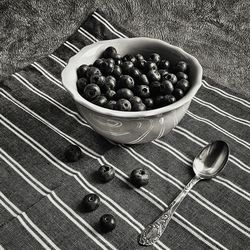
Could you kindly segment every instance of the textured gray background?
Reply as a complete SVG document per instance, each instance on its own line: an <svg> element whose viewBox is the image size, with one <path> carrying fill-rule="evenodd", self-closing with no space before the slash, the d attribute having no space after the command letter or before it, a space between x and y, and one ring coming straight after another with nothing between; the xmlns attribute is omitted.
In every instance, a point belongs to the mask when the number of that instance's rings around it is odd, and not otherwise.
<svg viewBox="0 0 250 250"><path fill-rule="evenodd" d="M107 1L101 0L91 0L87 1L79 0L22 0L18 1L12 0L0 0L0 78L5 77L22 67L52 52L77 28L90 12L99 7L109 19L139 36L148 36L159 38L181 47L198 58L204 69L204 74L221 84L230 88L240 93L250 95L250 51L249 47L250 37L250 1L246 0L237 1L231 0L212 1L194 0L186 0L180 1L176 0L166 1L125 0L121 1L111 0Z"/></svg>

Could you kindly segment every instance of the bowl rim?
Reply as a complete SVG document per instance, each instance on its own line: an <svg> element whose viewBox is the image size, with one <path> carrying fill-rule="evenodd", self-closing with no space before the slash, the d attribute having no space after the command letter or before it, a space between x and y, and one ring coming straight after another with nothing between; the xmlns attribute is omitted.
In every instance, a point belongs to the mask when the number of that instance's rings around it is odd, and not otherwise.
<svg viewBox="0 0 250 250"><path fill-rule="evenodd" d="M186 103L192 100L202 83L202 73L203 71L201 66L197 59L193 56L186 52L181 48L170 44L166 42L159 39L152 38L146 37L136 37L134 38L120 38L108 40L100 41L91 44L84 47L76 54L69 59L68 63L61 73L62 83L65 88L69 93L75 101L76 103L81 105L90 110L103 115L108 116L123 118L140 118L153 116L160 115L167 112L172 111L180 107ZM98 106L94 104L87 100L78 93L75 80L72 84L72 79L77 79L76 73L77 67L75 64L76 61L91 49L101 46L105 44L109 44L109 46L120 41L121 40L125 41L141 40L149 42L163 45L167 47L176 51L181 54L185 57L192 61L196 69L196 73L193 85L191 87L184 97L183 97L174 103L160 108L150 110L140 111L122 111L114 110ZM74 74L74 77L71 75Z"/></svg>

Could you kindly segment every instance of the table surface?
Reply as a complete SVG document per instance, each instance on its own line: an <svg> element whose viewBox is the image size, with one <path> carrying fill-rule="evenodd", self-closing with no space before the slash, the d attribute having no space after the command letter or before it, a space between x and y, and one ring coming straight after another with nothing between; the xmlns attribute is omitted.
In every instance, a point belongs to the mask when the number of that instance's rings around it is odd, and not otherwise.
<svg viewBox="0 0 250 250"><path fill-rule="evenodd" d="M68 60L83 47L95 41L133 35L120 27L114 26L99 12L94 12L56 51L24 68L4 81L0 89L1 96L0 163L0 247L10 249L144 249L137 242L137 236L145 226L155 218L167 207L193 175L191 167L193 158L208 142L220 139L226 141L230 147L230 156L226 167L220 175L212 180L199 183L181 204L160 241L149 249L247 249L250 244L250 189L249 172L250 124L249 101L244 97L216 84L212 79L204 77L203 83L184 118L177 127L166 136L150 143L134 146L114 145L95 133L77 112L73 101L62 87L60 75ZM151 178L148 186L138 189L131 185L128 178L131 171L138 167L148 168ZM82 198L89 193L97 193L101 199L101 206L93 213L83 213L80 208ZM99 182L96 177L96 171L102 164L108 164L116 168L116 177L110 183L104 184ZM113 232L105 234L101 232L98 222L101 215L107 213L114 215L117 221L117 227ZM71 163L66 162L63 156L64 149L71 143L78 145L84 154L79 162Z"/></svg>

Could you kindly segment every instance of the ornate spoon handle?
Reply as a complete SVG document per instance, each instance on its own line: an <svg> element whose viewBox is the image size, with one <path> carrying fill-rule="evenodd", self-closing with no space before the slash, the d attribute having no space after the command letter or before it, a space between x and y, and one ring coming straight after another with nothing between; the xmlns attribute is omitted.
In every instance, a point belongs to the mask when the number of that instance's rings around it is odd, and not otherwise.
<svg viewBox="0 0 250 250"><path fill-rule="evenodd" d="M201 178L197 176L195 176L185 187L182 191L175 199L170 205L168 209L164 211L162 215L144 229L139 236L139 241L138 239L139 244L144 245L151 245L155 243L161 236L165 230L175 211L187 194L192 188Z"/></svg>

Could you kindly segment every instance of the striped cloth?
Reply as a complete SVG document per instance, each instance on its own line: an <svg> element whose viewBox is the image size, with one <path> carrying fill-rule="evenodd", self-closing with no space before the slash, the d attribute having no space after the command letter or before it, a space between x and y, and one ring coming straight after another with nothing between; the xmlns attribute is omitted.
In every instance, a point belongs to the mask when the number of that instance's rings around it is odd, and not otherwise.
<svg viewBox="0 0 250 250"><path fill-rule="evenodd" d="M62 86L60 75L68 60L83 47L99 40L130 36L125 30L116 28L100 14L95 11L70 38L52 54L14 74L1 84L0 175L0 249L144 249L137 242L137 236L144 227L160 214L194 175L191 168L194 157L208 142L219 139L224 140L230 145L231 153L227 166L221 174L212 180L200 182L190 193L178 209L160 241L148 249L250 249L250 168L249 164L250 132L250 102L226 89L219 87L209 79L205 79L202 86L182 121L170 134L151 143L135 146L113 145L94 132L77 112L74 103ZM138 167L146 167L151 173L150 185L136 190L128 181L129 172ZM79 208L82 198L89 193L97 193L101 199L101 206L93 213L82 213ZM95 172L101 164L111 164L116 170L116 178L108 184L99 183L95 177ZM65 163L62 152L71 142L82 148L83 158L75 163ZM117 221L117 227L112 233L102 234L98 224L99 217L105 213L113 214Z"/></svg>

